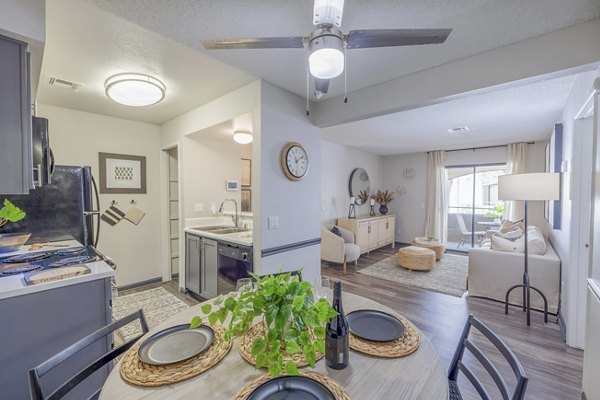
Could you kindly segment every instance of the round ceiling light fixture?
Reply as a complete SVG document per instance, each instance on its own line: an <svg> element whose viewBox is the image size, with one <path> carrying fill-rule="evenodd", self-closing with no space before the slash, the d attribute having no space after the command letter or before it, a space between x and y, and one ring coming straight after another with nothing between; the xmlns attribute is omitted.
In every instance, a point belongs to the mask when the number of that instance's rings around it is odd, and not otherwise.
<svg viewBox="0 0 600 400"><path fill-rule="evenodd" d="M105 83L105 92L107 96L114 101L124 105L137 107L142 106L147 106L155 104L163 100L165 96L166 88L163 82L149 75L134 73L123 73L110 76Z"/></svg>
<svg viewBox="0 0 600 400"><path fill-rule="evenodd" d="M247 131L243 131L239 130L240 131L235 131L233 137L234 141L240 144L248 144L252 142L253 140L253 136L251 132Z"/></svg>
<svg viewBox="0 0 600 400"><path fill-rule="evenodd" d="M330 79L339 76L344 70L344 47L343 34L336 28L329 26L323 26L311 34L309 45L310 56L309 57L309 69L312 76L321 79Z"/></svg>

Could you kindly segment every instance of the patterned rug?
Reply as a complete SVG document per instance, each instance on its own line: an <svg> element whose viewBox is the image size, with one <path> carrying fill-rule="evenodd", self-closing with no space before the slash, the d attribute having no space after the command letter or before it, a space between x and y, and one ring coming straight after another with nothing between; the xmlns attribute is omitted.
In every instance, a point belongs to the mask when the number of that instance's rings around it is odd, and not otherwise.
<svg viewBox="0 0 600 400"><path fill-rule="evenodd" d="M189 307L188 305L178 298L161 287L118 297L113 303L113 318L116 320L120 319L141 308L144 314L150 328L153 328L171 316ZM141 328L139 322L135 322L127 325L119 330L125 341L128 341L141 333Z"/></svg>
<svg viewBox="0 0 600 400"><path fill-rule="evenodd" d="M437 262L435 267L430 271L409 271L398 265L397 255L394 255L358 271L360 273L378 278L395 282L408 286L414 286L459 297L463 295L466 290L468 270L468 257L459 255L445 254L443 258Z"/></svg>

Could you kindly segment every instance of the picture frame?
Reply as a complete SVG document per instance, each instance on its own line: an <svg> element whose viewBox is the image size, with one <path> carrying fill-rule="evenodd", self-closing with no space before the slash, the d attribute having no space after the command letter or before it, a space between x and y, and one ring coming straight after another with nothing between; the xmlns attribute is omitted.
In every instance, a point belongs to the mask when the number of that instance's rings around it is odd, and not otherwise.
<svg viewBox="0 0 600 400"><path fill-rule="evenodd" d="M141 156L99 152L99 167L100 193L115 194L146 194L146 156Z"/></svg>
<svg viewBox="0 0 600 400"><path fill-rule="evenodd" d="M242 188L241 193L241 211L244 212L248 212L252 211L251 196L251 189L247 188Z"/></svg>

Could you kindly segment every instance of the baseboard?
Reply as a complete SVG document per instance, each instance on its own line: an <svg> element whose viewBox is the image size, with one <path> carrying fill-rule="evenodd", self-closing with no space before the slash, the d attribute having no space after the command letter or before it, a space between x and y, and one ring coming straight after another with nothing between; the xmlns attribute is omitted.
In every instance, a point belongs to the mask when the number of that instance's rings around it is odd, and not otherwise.
<svg viewBox="0 0 600 400"><path fill-rule="evenodd" d="M557 322L559 326L562 338L566 343L566 333L567 329L565 321L562 315L562 310L559 310L557 317ZM582 393L584 396L586 395Z"/></svg>
<svg viewBox="0 0 600 400"><path fill-rule="evenodd" d="M120 286L117 286L117 290L122 291L132 289L142 286L159 282L163 282L161 277L157 277L157 278L150 279L145 281L137 282L132 284Z"/></svg>

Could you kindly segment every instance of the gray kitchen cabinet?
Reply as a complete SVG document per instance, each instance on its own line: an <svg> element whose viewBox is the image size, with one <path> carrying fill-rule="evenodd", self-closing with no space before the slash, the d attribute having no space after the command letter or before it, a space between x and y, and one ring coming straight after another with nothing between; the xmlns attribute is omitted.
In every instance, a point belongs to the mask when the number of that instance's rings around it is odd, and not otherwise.
<svg viewBox="0 0 600 400"><path fill-rule="evenodd" d="M101 278L94 280L7 298L0 299L0 337L2 341L0 347L0 400L30 399L27 372L82 338L112 322L110 278ZM110 350L112 343L111 339L107 338L95 342L67 361L44 376L43 385L49 389L57 387L90 362ZM97 372L67 395L65 399L79 399L88 398L91 394L107 377L109 370L108 365Z"/></svg>
<svg viewBox="0 0 600 400"><path fill-rule="evenodd" d="M185 250L186 254L185 261L185 286L187 290L197 295L201 295L201 275L202 253L202 245L203 239L198 236L186 233L186 241Z"/></svg>
<svg viewBox="0 0 600 400"><path fill-rule="evenodd" d="M0 172L0 194L28 194L33 185L32 143L31 134L31 110L29 64L29 59L27 51L27 43L0 35Z"/></svg>
<svg viewBox="0 0 600 400"><path fill-rule="evenodd" d="M215 240L203 238L202 246L203 246L202 250L201 296L205 298L212 298L217 296L218 262L218 242Z"/></svg>

